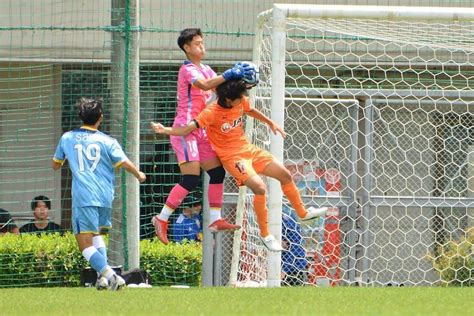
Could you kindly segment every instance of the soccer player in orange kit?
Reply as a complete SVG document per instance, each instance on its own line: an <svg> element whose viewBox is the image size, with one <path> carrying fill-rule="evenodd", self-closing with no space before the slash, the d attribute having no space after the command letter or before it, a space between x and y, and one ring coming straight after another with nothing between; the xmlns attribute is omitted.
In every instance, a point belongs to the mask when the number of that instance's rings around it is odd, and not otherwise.
<svg viewBox="0 0 474 316"><path fill-rule="evenodd" d="M281 245L270 232L268 226L268 210L266 204L266 186L259 174L274 178L280 182L282 190L290 202L296 213L301 220L309 220L319 216L325 216L328 207L317 208L311 207L307 210L304 206L301 197L289 171L268 152L248 142L243 129L243 114L248 115L268 125L274 134L279 133L285 138L286 135L282 128L259 111L251 107L247 98L248 90L251 86L243 80L229 80L219 85L216 90L218 98L216 102L208 106L193 120L187 126L177 127L165 127L161 124L152 122L151 127L156 133L161 134L184 136L199 128L205 128L210 142L225 169L234 177L239 185L245 185L251 189L255 195L254 200L254 209L256 213L262 242L271 251L282 251Z"/></svg>

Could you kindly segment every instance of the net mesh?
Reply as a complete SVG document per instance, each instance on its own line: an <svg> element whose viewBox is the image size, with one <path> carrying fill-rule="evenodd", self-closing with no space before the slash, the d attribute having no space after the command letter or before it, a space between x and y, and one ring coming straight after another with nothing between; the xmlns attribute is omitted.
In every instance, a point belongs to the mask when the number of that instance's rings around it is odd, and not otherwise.
<svg viewBox="0 0 474 316"><path fill-rule="evenodd" d="M473 278L462 274L453 257L446 259L446 249L469 238L469 230L474 224L472 179L474 170L472 165L474 113L472 83L474 79L472 35L474 24L470 22L441 23L401 22L358 19L315 19L287 18L286 23L286 51L278 52L285 55L285 129L288 135L284 143L284 163L292 173L307 205L329 207L328 215L309 224L296 221L291 209L283 201L282 258L282 285L342 285L346 284L399 285L467 284ZM253 286L264 285L267 275L267 263L263 256L254 256L254 249L261 247L254 220L245 221L245 230L235 239L242 242L236 260L238 269L230 277ZM258 48L261 83L256 90L255 106L270 117L272 58L272 25L270 19L262 27L263 38ZM268 150L271 131L264 124L257 122L249 134L254 143ZM244 218L253 218L251 204L246 204Z"/></svg>
<svg viewBox="0 0 474 316"><path fill-rule="evenodd" d="M0 208L8 211L19 228L34 219L30 204L34 196L45 195L51 200L50 219L69 232L71 223L71 175L66 167L55 173L50 169L50 161L61 133L80 126L73 104L81 97L103 97L105 102L105 117L102 130L116 138L127 148L140 143L140 167L148 176L147 182L140 186L140 239L153 239L154 233L149 219L160 211L170 190L180 180L179 169L167 137L157 137L150 132L148 122L154 119L170 126L175 115L177 71L185 56L175 43L179 32L184 27L200 27L204 30L207 53L204 61L219 73L237 61L250 60L257 14L271 7L274 1L176 0L141 0L139 4L140 22L136 27L129 23L134 13L130 0L90 1L60 1L52 0L22 1L5 0L0 3L0 189ZM375 124L385 127L373 141L380 155L407 158L408 164L381 158L373 159L378 185L371 189L378 194L394 194L400 190L439 197L444 201L450 201L445 194L457 199L472 194L472 158L466 165L465 146L471 140L472 108L468 95L472 85L472 33L466 25L418 24L407 30L412 24L379 24L369 21L353 21L353 31L348 32L343 23L323 21L325 27L307 21L297 21L290 31L291 45L300 48L288 53L288 82L287 131L285 162L290 167L318 160L317 172L336 166L343 175L343 184L351 174L349 154L353 141L346 139L350 130L348 106L354 103L354 97L366 96L365 89L389 89L386 99L396 99L404 104L377 104ZM21 270L8 270L16 251L0 254L0 286L18 286L21 273L28 276L22 285L76 285L69 276L79 274L55 261L54 267L42 268L33 259L38 253L26 247ZM455 207L437 202L427 213L420 207L418 215L401 206L397 224L412 225L412 217L439 227L426 229L426 234L436 234L436 246L462 235L473 215L464 215L470 203ZM110 257L112 264L123 264L129 253L123 238L129 234L126 227L128 190L121 174L117 175ZM264 264L266 254L258 240L253 212L240 214L247 232L248 254L241 268L249 277L241 277L261 284L266 272L254 272ZM163 284L197 284L200 280L199 262L194 262L190 270L176 270L163 264L159 269L148 263L157 261L152 258L143 267L157 271L153 278ZM238 246L231 233L220 235L222 284L227 284L231 274L233 249ZM256 101L257 106L268 115L270 55L261 54L262 80ZM356 4L472 6L471 1L420 0L400 1L360 0ZM236 216L238 190L232 180L227 178L224 215L232 222ZM203 198L198 188L170 220L170 239L174 240L173 225L184 208ZM384 232L385 214L377 209L356 223L360 226L372 220ZM252 134L255 142L268 149L267 128L256 124ZM125 101L132 92L130 84L139 80L139 110ZM138 54L138 78L124 73L133 54ZM398 89L413 90L420 94L415 100L420 104L406 108L413 98L394 91ZM139 134L130 132L131 118L140 114ZM302 233L323 234L314 226L301 226ZM63 250L66 254L76 250L74 240L68 240ZM264 51L271 51L271 44L267 35L261 43ZM335 101L316 101L328 92ZM54 270L60 277L48 281L49 270ZM134 48L132 38L139 33L140 44ZM35 269L45 271L46 277L36 278ZM296 0L288 2L313 4L315 0ZM163 253L176 253L174 248L160 248ZM424 124L410 123L415 118L427 120ZM250 194L244 206L251 209L252 198ZM314 240L306 238L310 244L307 249L316 247ZM372 253L377 259L379 250L374 246ZM347 4L347 0L337 0L330 3ZM318 199L307 195L306 202ZM15 241L4 239L2 246ZM145 249L153 248L152 244L141 245ZM353 205L344 200L338 205ZM416 236L413 231L401 236ZM381 38L377 28L387 35ZM426 184L428 178L437 185ZM354 248L341 246L341 251ZM338 125L338 133L331 129ZM313 31L317 27L325 32Z"/></svg>

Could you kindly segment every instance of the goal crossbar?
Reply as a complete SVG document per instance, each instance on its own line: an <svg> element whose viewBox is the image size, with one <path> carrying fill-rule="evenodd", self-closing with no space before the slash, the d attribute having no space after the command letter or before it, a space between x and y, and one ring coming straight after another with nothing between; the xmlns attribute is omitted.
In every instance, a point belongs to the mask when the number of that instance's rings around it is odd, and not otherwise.
<svg viewBox="0 0 474 316"><path fill-rule="evenodd" d="M273 9L280 11L284 14L286 18L329 18L352 19L400 20L435 21L469 21L474 20L474 8L448 7L418 7L396 6L371 6L349 5L307 5L303 6L295 4L274 4Z"/></svg>

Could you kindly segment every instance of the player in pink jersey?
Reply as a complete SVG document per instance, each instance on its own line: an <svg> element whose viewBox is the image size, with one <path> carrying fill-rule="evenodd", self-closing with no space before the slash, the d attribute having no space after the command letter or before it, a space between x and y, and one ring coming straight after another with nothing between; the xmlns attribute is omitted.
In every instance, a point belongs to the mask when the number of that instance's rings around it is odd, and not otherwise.
<svg viewBox="0 0 474 316"><path fill-rule="evenodd" d="M205 130L199 129L184 137L178 136L170 137L171 144L176 154L183 179L173 187L160 214L153 217L152 221L157 236L164 244L168 243L167 233L168 227L168 218L181 203L188 193L197 187L200 181L200 169L205 170L210 177L208 195L208 199L210 207L210 222L209 229L214 232L221 231L229 231L238 230L240 226L231 224L221 218L221 210L223 202L223 183L225 175L225 171L220 161L209 143ZM242 79L245 75L255 71L251 66L239 63L218 76L209 66L200 63L206 52L201 30L196 27L182 30L178 39L178 45L185 52L187 59L180 68L178 78L177 98L178 102L176 115L173 126L185 126L199 114L214 98L213 89L227 80Z"/></svg>

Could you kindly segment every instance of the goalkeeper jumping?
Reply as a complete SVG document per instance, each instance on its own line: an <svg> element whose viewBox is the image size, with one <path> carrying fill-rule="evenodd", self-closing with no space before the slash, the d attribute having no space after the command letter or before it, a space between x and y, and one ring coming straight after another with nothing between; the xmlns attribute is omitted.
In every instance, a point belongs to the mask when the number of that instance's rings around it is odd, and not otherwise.
<svg viewBox="0 0 474 316"><path fill-rule="evenodd" d="M199 185L201 168L207 172L209 176L208 200L210 205L210 221L209 230L214 232L238 230L240 226L231 224L221 217L221 209L223 201L223 183L226 172L209 142L206 133L203 129L196 129L182 137L173 136L169 138L177 158L182 178L180 182L173 187L160 213L151 219L157 236L165 245L169 243L167 235L169 217L180 205L186 196ZM178 75L178 87L177 91L178 103L173 126L178 127L186 126L215 98L214 88L227 80L240 79L252 69L249 64L238 63L218 76L209 66L201 63L206 51L202 31L198 28L189 28L181 31L178 40L178 45L183 51L187 58L180 68Z"/></svg>
<svg viewBox="0 0 474 316"><path fill-rule="evenodd" d="M248 115L268 125L274 134L279 133L285 138L286 135L282 128L255 108L251 107L247 97L249 89L259 81L255 76L245 76L244 80L229 80L219 85L216 90L217 94L217 101L207 107L194 119L186 126L165 127L159 123L152 122L151 127L156 133L169 135L184 136L200 128L205 128L209 139L224 168L234 177L239 185L245 185L251 189L255 195L254 200L254 206L260 231L261 240L269 251L282 251L281 245L270 232L268 226L268 210L266 204L266 186L259 174L274 178L280 182L282 190L288 199L299 218L303 220L310 220L316 217L326 215L327 207L317 208L311 207L307 210L304 206L301 197L289 171L268 152L248 142L243 129L243 114Z"/></svg>

